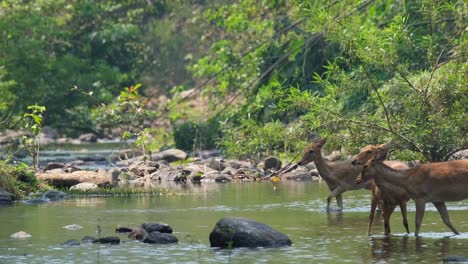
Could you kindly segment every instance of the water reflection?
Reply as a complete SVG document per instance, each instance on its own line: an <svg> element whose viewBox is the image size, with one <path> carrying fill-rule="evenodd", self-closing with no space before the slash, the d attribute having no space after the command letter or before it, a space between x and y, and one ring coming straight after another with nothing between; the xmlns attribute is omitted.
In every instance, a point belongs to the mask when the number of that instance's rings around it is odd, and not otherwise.
<svg viewBox="0 0 468 264"><path fill-rule="evenodd" d="M369 239L371 247L371 255L373 260L383 260L391 258L395 254L407 254L408 252L409 239L408 235L403 237L370 237Z"/></svg>

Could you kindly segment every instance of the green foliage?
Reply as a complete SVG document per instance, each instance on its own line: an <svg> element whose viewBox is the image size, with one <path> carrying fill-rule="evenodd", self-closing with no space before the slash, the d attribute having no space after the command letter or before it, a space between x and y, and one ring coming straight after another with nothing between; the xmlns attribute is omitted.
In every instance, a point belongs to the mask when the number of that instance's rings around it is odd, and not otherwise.
<svg viewBox="0 0 468 264"><path fill-rule="evenodd" d="M174 140L176 147L183 150L192 151L198 150L209 149L216 147L216 143L220 135L220 126L218 121L211 119L207 121L200 121L196 122L192 121L188 121L180 124L173 124L173 134Z"/></svg>
<svg viewBox="0 0 468 264"><path fill-rule="evenodd" d="M71 1L31 1L8 0L0 2L0 31L3 37L0 46L0 63L7 72L5 79L16 82L15 89L8 88L10 102L8 106L16 105L15 114L20 114L26 107L36 102L47 107L48 111L44 117L47 124L58 128L66 132L70 132L71 123L81 125L72 128L72 130L91 130L93 125L79 117L90 113L86 109L98 102L106 103L118 94L118 88L133 83L146 64L145 57L148 52L149 47L141 41L142 31L148 22L164 13L166 9L164 4L159 2L153 4L143 0L136 0L121 2L108 0L95 2L75 0ZM64 116L64 111L73 114ZM0 89L6 90L0 84Z"/></svg>
<svg viewBox="0 0 468 264"><path fill-rule="evenodd" d="M25 128L30 130L32 132L32 136L28 138L28 137L23 135L24 145L29 152L32 157L33 162L32 163L34 170L38 170L39 162L40 144L39 135L42 129L43 121L43 114L46 110L46 107L35 104L27 107L30 112L24 114L24 117L33 122L26 121Z"/></svg>
<svg viewBox="0 0 468 264"><path fill-rule="evenodd" d="M16 165L9 165L6 161L0 160L0 188L11 193L18 199L27 195L30 193L38 190L38 184L35 176L33 171L29 169L27 165L21 163Z"/></svg>

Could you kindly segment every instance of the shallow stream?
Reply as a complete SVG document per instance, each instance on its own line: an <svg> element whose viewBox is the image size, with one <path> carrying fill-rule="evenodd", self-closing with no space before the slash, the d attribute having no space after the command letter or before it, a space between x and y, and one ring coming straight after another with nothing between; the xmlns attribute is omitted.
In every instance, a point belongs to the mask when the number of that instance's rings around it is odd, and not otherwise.
<svg viewBox="0 0 468 264"><path fill-rule="evenodd" d="M459 255L468 257L468 201L448 204L451 220L462 234L454 237L445 226L433 206L428 206L423 223L421 238L417 239L412 235L405 237L400 213L397 209L391 219L393 235L388 238L383 237L382 217L378 218L373 229L375 236L367 237L367 223L371 192L364 190L348 192L344 195L344 211L328 213L324 210L326 196L328 192L326 184L318 182L280 182L275 189L271 182L251 183L204 184L191 190L188 195L156 196L70 198L59 202L37 205L17 203L10 207L0 207L0 263L417 263L440 263L444 256ZM208 237L216 222L224 216L246 217L266 224L288 235L293 242L293 246L277 249L245 249L221 250L210 248ZM116 225L136 226L144 222L166 222L172 227L180 243L175 245L152 245L131 241L123 234L114 234ZM83 244L79 246L66 247L60 244L69 239L80 239L85 235L97 236L97 225L102 229L101 236L120 236L122 243L118 245ZM10 235L22 229L33 236L24 240L12 239ZM410 230L414 232L414 202L409 203ZM62 227L71 224L83 226L78 230L67 230Z"/></svg>

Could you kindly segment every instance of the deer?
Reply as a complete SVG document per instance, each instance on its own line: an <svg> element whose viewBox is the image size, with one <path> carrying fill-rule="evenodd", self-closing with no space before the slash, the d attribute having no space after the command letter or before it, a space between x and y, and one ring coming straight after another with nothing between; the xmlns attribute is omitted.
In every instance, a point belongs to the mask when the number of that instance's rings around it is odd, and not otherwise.
<svg viewBox="0 0 468 264"><path fill-rule="evenodd" d="M416 206L415 229L415 237L419 236L422 221L424 216L426 203L430 202L435 206L445 225L456 235L460 234L451 223L445 202L456 201L460 201L468 198L468 160L460 160L441 162L422 164L406 170L396 170L386 165L384 161L390 148L390 142L377 149L375 156L364 164L361 172L356 180L357 184L373 179L381 186L401 190L405 190L414 201Z"/></svg>
<svg viewBox="0 0 468 264"><path fill-rule="evenodd" d="M314 162L320 175L328 186L330 193L327 199L327 211L329 211L332 198L336 197L337 204L340 210L343 210L342 194L347 191L360 189L364 188L368 189L372 188L370 182L363 184L356 184L355 180L361 171L362 169L362 165L353 165L350 160L344 161L338 161L330 163L323 158L321 152L322 148L328 139L326 138L318 140L305 149L304 153L300 161L293 167L302 166L312 162ZM405 164L401 162L386 161L389 165L393 166Z"/></svg>
<svg viewBox="0 0 468 264"><path fill-rule="evenodd" d="M391 232L390 223L390 218L397 205L399 205L403 220L403 224L408 235L410 233L408 224L407 213L407 203L410 199L408 194L404 189L390 188L383 186L379 186L377 182L372 179L371 182L371 206L368 225L368 235L371 236L371 230L376 210L378 205L382 200L382 213L384 220L384 232L385 236L389 236ZM378 148L384 146L384 144L378 146L374 145L369 145L361 149L360 153L353 158L351 163L356 166L358 162L361 164L365 163L376 155ZM412 166L404 162L392 161L393 162L385 161L386 165L398 170L403 170L408 169Z"/></svg>

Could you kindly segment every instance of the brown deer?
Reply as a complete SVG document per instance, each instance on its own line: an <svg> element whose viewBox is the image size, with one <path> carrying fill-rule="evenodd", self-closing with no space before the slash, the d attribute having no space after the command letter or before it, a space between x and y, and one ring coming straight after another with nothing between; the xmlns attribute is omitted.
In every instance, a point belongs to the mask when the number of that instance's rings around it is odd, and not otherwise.
<svg viewBox="0 0 468 264"><path fill-rule="evenodd" d="M327 161L322 157L321 150L327 139L328 138L321 139L310 145L305 151L301 159L296 165L305 165L311 162L314 162L320 175L328 186L331 192L327 198L327 210L330 210L330 203L332 198L335 197L339 208L343 210L342 195L343 193L350 190L357 190L363 188L370 189L370 182L363 184L356 184L355 180L361 171L362 169L362 165L353 165L350 160L346 161L338 161L331 163ZM394 166L394 164L400 165L405 163L391 161L387 161L390 166Z"/></svg>
<svg viewBox="0 0 468 264"><path fill-rule="evenodd" d="M410 233L409 230L407 216L407 203L410 198L407 192L404 189L390 188L383 186L378 186L377 182L371 179L371 207L369 216L368 231L368 235L371 235L371 229L376 209L379 203L382 201L383 215L384 221L385 237L391 234L390 222L390 218L397 205L399 205L402 214L403 224L408 234ZM377 153L377 149L382 146L369 145L360 150L359 154L354 157L352 161L352 165L363 164L374 157ZM411 167L405 163L397 161L385 161L386 165L398 170L405 170Z"/></svg>
<svg viewBox="0 0 468 264"><path fill-rule="evenodd" d="M433 203L440 215L443 221L455 234L459 234L450 221L445 202L450 201L460 201L468 198L468 160L462 160L424 164L405 170L396 170L382 163L386 157L391 144L388 143L383 146L379 147L374 158L366 162L360 174L356 180L356 183L365 182L373 178L379 186L383 186L400 190L405 190L408 194L415 202L416 207L415 230L415 236L418 236L425 211L425 204L429 202Z"/></svg>

